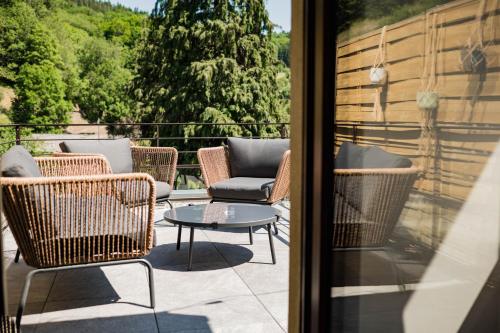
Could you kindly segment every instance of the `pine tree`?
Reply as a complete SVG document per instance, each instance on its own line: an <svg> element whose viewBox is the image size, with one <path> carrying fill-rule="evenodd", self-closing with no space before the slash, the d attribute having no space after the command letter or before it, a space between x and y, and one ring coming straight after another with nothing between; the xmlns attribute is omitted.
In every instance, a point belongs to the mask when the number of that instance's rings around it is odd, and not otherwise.
<svg viewBox="0 0 500 333"><path fill-rule="evenodd" d="M147 122L178 122L229 123L278 122L288 120L288 103L283 103L279 81L282 76L283 67L277 57L277 49L272 40L272 27L263 0L158 0L149 20L149 26L138 51L137 74L133 84L134 92L146 111L143 120ZM182 136L186 137L197 136L279 136L279 128L275 126L221 126L198 126L193 124L185 127L173 126L163 129L161 137ZM197 149L200 141L186 143L188 149ZM220 139L200 144L220 144ZM164 144L179 144L175 141Z"/></svg>

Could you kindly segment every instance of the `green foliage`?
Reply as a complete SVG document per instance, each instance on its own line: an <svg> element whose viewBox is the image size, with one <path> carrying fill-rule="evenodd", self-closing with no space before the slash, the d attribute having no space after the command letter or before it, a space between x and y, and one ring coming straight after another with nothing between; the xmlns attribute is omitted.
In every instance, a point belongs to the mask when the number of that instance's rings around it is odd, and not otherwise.
<svg viewBox="0 0 500 333"><path fill-rule="evenodd" d="M81 67L81 91L77 99L80 108L84 116L90 121L95 122L99 120L109 123L124 121L134 121L135 103L127 94L127 87L132 77L130 71L123 66L121 59L121 49L116 46L112 48L103 40L97 42L93 41L89 41L79 53L79 59Z"/></svg>
<svg viewBox="0 0 500 333"><path fill-rule="evenodd" d="M114 122L128 121L135 118L137 105L130 99L128 87L130 82L134 56L134 47L141 33L146 15L106 2L95 0L11 0L0 2L0 82L8 86L15 87L18 99L11 115L15 121L39 123L56 121L63 122L68 120L68 115L61 112L72 110L72 105L79 104L80 110L91 121L100 120ZM46 73L41 73L41 69L48 69ZM35 75L31 79L26 75Z"/></svg>
<svg viewBox="0 0 500 333"><path fill-rule="evenodd" d="M146 111L142 121L228 123L251 122L279 122L287 119L288 111L281 98L278 80L283 67L277 57L276 47L272 41L272 24L269 20L263 0L202 0L196 1L180 0L176 1L158 0L149 20L148 32L139 47L137 63L137 75L133 83L134 92ZM275 126L240 126L236 125L200 126L195 124L182 128L165 128L161 136L250 136L279 136L279 128ZM200 143L189 141L185 146L189 149L196 149ZM214 140L211 144L219 144L221 140Z"/></svg>
<svg viewBox="0 0 500 333"><path fill-rule="evenodd" d="M278 57L288 68L290 65L290 33L288 32L282 32L274 34L273 33L273 38L272 36L273 41L277 47L278 51Z"/></svg>
<svg viewBox="0 0 500 333"><path fill-rule="evenodd" d="M426 10L433 7L451 1L449 0L343 0L338 2L337 16L338 28L338 33L340 33L340 40L344 40L351 37L376 29L382 26L392 24L413 16L421 14ZM348 34L348 30L352 30L356 34Z"/></svg>
<svg viewBox="0 0 500 333"><path fill-rule="evenodd" d="M43 124L58 123L66 123L68 120L68 115L73 106L65 98L65 86L60 72L51 61L43 61L39 64L24 64L21 68L18 75L16 86L16 99L13 106L12 115L12 120L17 123ZM52 128L38 128L39 131L50 131Z"/></svg>
<svg viewBox="0 0 500 333"><path fill-rule="evenodd" d="M60 57L58 56L54 38L47 29L43 25L38 22L34 9L22 2L14 2L13 6L5 7L0 7L0 80L8 82L14 82L22 64L37 64L44 60L50 61L54 63L60 63Z"/></svg>

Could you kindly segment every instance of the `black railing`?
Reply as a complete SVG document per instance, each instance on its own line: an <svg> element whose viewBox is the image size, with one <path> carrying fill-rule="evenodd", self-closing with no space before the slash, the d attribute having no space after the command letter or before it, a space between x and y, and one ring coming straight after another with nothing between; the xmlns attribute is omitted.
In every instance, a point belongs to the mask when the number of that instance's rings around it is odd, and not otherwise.
<svg viewBox="0 0 500 333"><path fill-rule="evenodd" d="M187 183L186 175L198 176L196 170L200 168L198 163L181 163L186 160L196 161L196 150L188 149L188 142L199 141L199 147L208 146L209 142L216 140L222 141L228 138L224 136L162 136L161 133L167 127L175 127L198 126L206 127L223 126L238 126L244 129L250 127L261 129L268 127L274 127L278 129L279 134L272 136L266 136L266 138L288 138L289 128L289 123L264 122L266 123L110 123L88 124L0 124L0 129L12 129L15 135L13 140L6 140L0 143L4 150L13 145L20 145L24 143L57 142L75 140L110 140L120 137L127 137L135 141L149 141L149 144L155 146L161 146L163 142L168 141L170 145L174 141L173 145L178 149L180 161L177 168L179 171L177 184L183 183ZM61 133L44 133L36 130L42 128L45 130L48 128L61 129L67 129L74 127L97 127L99 132L99 128L107 128L111 134L100 138L99 133L95 133L91 135L74 133L75 138L67 137L61 138L56 136L61 134L68 135L72 134L71 132ZM38 134L53 134L54 138L40 138L35 136ZM124 134L113 134L117 128L123 129L127 128ZM136 135L145 132L154 134L148 136ZM246 138L262 138L259 136L242 136ZM42 151L38 152L42 155L52 151ZM196 171L187 172L181 170L194 170ZM138 128L140 131L133 131ZM22 134L27 132L30 134ZM187 158L181 158L187 156Z"/></svg>

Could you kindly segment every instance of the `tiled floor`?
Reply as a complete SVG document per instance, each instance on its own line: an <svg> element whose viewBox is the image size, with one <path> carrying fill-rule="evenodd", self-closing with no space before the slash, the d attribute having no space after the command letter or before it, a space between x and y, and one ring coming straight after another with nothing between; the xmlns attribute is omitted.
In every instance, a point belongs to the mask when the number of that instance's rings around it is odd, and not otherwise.
<svg viewBox="0 0 500 333"><path fill-rule="evenodd" d="M277 264L272 266L267 232L263 229L255 230L253 245L249 245L248 233L243 230L228 232L196 229L192 272L186 271L189 232L183 232L181 250L174 249L178 230L161 219L162 209L157 210L157 245L146 259L150 261L154 267L156 294L156 309L150 309L146 269L138 264L68 271L41 275L34 278L29 296L26 314L23 318L23 332L240 332L285 332L287 327L289 237L289 211L285 206L276 206L283 211L279 234L274 240L276 250ZM17 264L13 263L16 247L10 235L5 234L4 252L7 262L9 312L14 315L25 275L31 270L22 260Z"/></svg>

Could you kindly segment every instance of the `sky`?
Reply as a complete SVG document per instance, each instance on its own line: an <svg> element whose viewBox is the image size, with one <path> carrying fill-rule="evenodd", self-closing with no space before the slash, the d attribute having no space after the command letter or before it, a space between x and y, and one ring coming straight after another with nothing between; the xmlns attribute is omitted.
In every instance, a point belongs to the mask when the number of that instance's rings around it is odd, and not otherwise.
<svg viewBox="0 0 500 333"><path fill-rule="evenodd" d="M276 24L282 27L282 30L286 31L290 31L291 19L291 0L266 0L267 9L268 9L271 21ZM144 11L149 12L152 10L156 1L154 0L112 0L111 3L119 3L128 7L133 8L137 8Z"/></svg>

